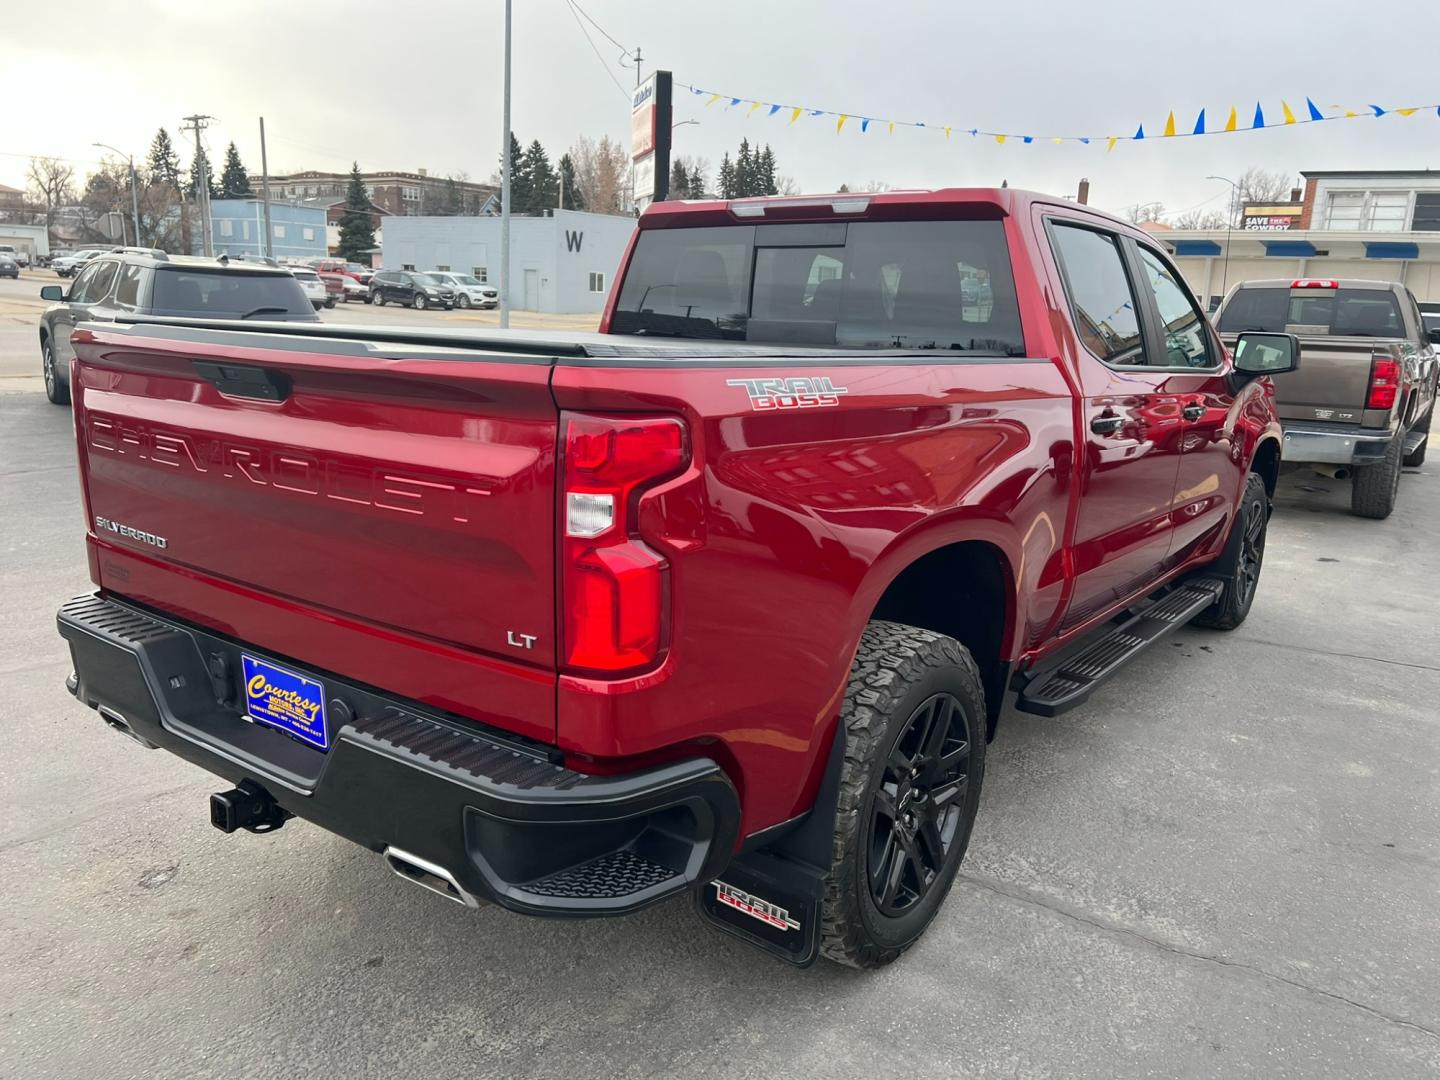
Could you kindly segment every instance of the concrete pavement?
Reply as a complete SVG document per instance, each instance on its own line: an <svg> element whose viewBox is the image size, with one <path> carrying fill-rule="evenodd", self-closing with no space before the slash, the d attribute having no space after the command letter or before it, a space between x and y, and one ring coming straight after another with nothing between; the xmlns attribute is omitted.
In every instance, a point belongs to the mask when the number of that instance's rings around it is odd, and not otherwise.
<svg viewBox="0 0 1440 1080"><path fill-rule="evenodd" d="M1055 721L1006 712L990 755L980 820L960 880L929 934L906 958L884 971L793 970L701 927L685 902L670 902L625 920L557 923L447 904L399 881L371 854L299 821L273 836L221 835L207 823L206 796L223 785L181 761L122 740L63 691L69 660L52 622L58 603L88 586L69 415L32 393L0 397L0 702L0 850L3 1011L0 1075L143 1077L647 1077L652 1076L1419 1077L1440 1071L1440 636L1431 586L1440 574L1440 467L1406 471L1396 515L1382 523L1349 516L1344 483L1297 478L1283 480L1258 599L1248 623L1230 635L1187 629L1131 666L1080 710Z"/></svg>

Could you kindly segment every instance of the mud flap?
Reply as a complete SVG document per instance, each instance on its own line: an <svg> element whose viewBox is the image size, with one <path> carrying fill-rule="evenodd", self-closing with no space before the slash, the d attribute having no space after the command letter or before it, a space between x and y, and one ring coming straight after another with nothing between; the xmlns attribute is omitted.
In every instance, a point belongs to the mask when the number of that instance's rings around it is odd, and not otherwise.
<svg viewBox="0 0 1440 1080"><path fill-rule="evenodd" d="M812 811L792 830L756 849L737 856L717 878L704 884L695 894L696 909L705 922L795 966L808 967L820 956L822 906L833 843L841 771L844 755L844 730L837 725L826 770Z"/></svg>

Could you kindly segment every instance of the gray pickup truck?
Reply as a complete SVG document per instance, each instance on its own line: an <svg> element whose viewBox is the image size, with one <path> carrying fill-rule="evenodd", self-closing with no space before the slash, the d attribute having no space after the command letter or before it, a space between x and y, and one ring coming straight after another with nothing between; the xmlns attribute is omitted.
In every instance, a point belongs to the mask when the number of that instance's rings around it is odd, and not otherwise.
<svg viewBox="0 0 1440 1080"><path fill-rule="evenodd" d="M1233 288L1216 318L1223 339L1232 349L1240 332L1261 330L1296 334L1302 343L1303 367L1274 378L1278 410L1284 431L1282 463L1303 466L1336 478L1352 480L1351 509L1360 517L1387 518L1395 506L1402 467L1417 467L1424 461L1440 371L1440 329L1427 327L1411 291L1401 284L1362 280L1304 279L1247 281Z"/></svg>

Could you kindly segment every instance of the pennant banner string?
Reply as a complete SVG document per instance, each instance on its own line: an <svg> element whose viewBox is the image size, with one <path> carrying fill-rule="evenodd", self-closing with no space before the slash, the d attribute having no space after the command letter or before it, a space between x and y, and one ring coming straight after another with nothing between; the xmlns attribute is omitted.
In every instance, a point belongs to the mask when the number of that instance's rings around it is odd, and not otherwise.
<svg viewBox="0 0 1440 1080"><path fill-rule="evenodd" d="M678 81L677 86L705 99L706 108L722 102L726 110L745 105L747 118L763 108L767 119L785 111L792 126L803 117L825 117L835 120L835 134L841 134L849 120L859 118L858 131L867 135L872 124L883 124L890 135L899 127L936 130L943 133L947 141L956 130L974 137L989 137L1002 146L1012 139L1026 145L1039 141L1060 145L1069 142L1084 144L1104 143L1108 154L1121 142L1206 136L1358 118L1375 119L1392 114L1407 117L1423 112L1433 112L1440 118L1440 105L1385 107L1371 103L1357 109L1331 104L1329 114L1323 112L1310 97L1304 98L1305 112L1299 116L1287 101L1280 101L1279 120L1267 119L1263 103L1256 101L1251 124L1240 126L1240 107L1230 105L1226 122L1220 127L1207 127L1205 108L1200 108L1192 127L1178 126L1175 112L1171 109L1165 118L1162 135L1146 135L1144 123L1138 124L1133 135L1072 135L1050 134L1037 135L975 127L965 128L955 124L934 124L798 105L768 102L704 89Z"/></svg>

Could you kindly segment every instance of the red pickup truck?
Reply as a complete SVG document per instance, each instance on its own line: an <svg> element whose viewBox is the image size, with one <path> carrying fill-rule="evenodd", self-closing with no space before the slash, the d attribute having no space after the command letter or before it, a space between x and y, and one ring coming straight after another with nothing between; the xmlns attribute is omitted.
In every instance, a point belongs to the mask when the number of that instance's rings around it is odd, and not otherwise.
<svg viewBox="0 0 1440 1080"><path fill-rule="evenodd" d="M921 936L951 886L976 818L987 745L1008 694L1020 709L1050 716L1076 705L1130 657L1188 620L1225 630L1242 622L1255 596L1281 442L1269 375L1294 368L1299 346L1290 334L1243 334L1229 356L1166 255L1143 231L1080 206L1012 190L939 191L654 205L641 218L598 335L212 322L151 318L78 327L71 380L94 591L64 604L58 623L74 657L69 689L120 733L175 753L236 785L210 800L214 825L269 832L298 815L383 854L396 874L453 900L559 917L620 914L688 889L709 922L798 965L822 955L859 967L889 963Z"/></svg>

